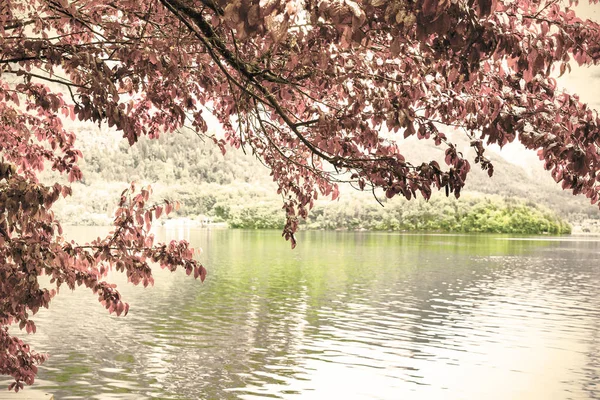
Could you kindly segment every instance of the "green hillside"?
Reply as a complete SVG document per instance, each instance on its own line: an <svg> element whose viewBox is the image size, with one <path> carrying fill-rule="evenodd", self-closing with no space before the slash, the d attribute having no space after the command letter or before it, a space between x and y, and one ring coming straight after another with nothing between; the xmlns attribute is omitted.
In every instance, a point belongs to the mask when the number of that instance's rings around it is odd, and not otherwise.
<svg viewBox="0 0 600 400"><path fill-rule="evenodd" d="M153 186L155 198L177 199L183 204L178 216L195 218L203 216L214 222L227 222L231 227L252 228L280 228L284 218L280 199L267 169L251 155L237 149L229 149L225 155L210 141L203 141L191 132L166 134L155 140L143 138L132 147L111 132L95 129L81 130L78 136L78 144L86 156L82 166L84 177L82 182L75 184L73 197L57 205L57 212L67 223L86 224L99 224L108 222L118 195L128 182L135 181ZM342 200L334 202L320 200L303 227L319 229L365 229L467 231L529 233L542 232L559 233L569 231L562 218L585 218L593 216L598 212L582 198L578 198L562 191L542 169L533 175L495 155L495 174L491 179L475 165L461 201L438 194L428 203L421 199L410 203L398 198L384 201L384 208L368 193L359 193L350 188L342 188ZM408 160L420 161L443 156L440 149L421 141L412 141L403 145ZM528 219L537 227L517 227L516 221ZM478 219L477 215L487 215L488 221Z"/></svg>

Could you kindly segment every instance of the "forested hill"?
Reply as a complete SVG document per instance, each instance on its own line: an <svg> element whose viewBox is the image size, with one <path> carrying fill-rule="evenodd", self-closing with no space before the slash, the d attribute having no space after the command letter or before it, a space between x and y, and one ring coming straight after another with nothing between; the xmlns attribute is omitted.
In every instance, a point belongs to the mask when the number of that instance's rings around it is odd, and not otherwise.
<svg viewBox="0 0 600 400"><path fill-rule="evenodd" d="M225 155L210 141L203 141L192 132L186 131L163 135L158 139L141 138L137 144L131 147L115 133L96 128L80 129L77 142L85 157L82 167L84 179L74 187L74 194L67 204L59 205L57 211L66 221L77 223L98 223L97 219L103 214L110 215L120 192L129 181L152 184L157 198L179 199L184 204L179 216L207 215L219 219L225 219L232 225L246 215L245 206L262 207L257 218L266 220L262 227L278 226L282 220L281 201L267 169L250 154L245 154L242 149L229 149ZM544 206L567 218L577 214L593 217L598 211L583 198L575 197L565 192L539 167L532 172L508 162L494 153L488 153L494 161L495 172L491 179L474 164L464 193L469 200L486 193L496 199L517 197L532 204ZM420 162L427 159L443 157L443 151L424 141L413 140L401 145L409 161ZM380 207L369 195L342 188L343 197L342 202L357 203L355 208ZM457 142L459 146L468 152L468 143ZM319 208L327 208L326 202L320 202ZM314 215L323 215L323 211L317 211ZM416 209L424 206L415 204Z"/></svg>
<svg viewBox="0 0 600 400"><path fill-rule="evenodd" d="M154 183L183 185L192 184L215 183L221 185L227 185L239 182L251 182L261 185L271 182L268 170L251 155L245 154L243 149L229 149L224 156L217 146L210 140L202 139L192 132L184 131L172 134L164 134L157 139L150 139L143 137L133 146L129 146L126 140L118 138L115 133L95 130L87 130L78 135L78 144L84 153L85 159L82 165L85 183L104 182L129 182L134 180Z"/></svg>
<svg viewBox="0 0 600 400"><path fill-rule="evenodd" d="M571 191L563 191L560 185L555 182L548 171L543 170L543 164L533 151L522 150L515 155L521 162L520 166L508 161L501 155L507 151L494 152L490 150L486 150L486 156L492 160L494 167L493 177L488 176L487 171L482 171L479 165L472 162L475 156L465 136L456 134L450 138L465 155L471 164L471 171L465 186L464 193L474 192L497 195L505 197L518 197L536 204L544 205L565 217L575 214L584 215L593 219L599 214L598 207L590 204L589 200L582 196L573 196ZM443 166L444 149L436 146L429 142L412 138L400 145L408 161L415 162L430 159L436 159ZM520 143L510 147L520 148Z"/></svg>

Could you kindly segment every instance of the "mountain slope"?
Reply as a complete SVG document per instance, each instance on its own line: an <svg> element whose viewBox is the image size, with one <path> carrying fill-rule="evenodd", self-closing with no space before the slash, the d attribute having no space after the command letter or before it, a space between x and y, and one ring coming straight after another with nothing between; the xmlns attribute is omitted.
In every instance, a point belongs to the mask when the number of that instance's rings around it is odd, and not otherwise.
<svg viewBox="0 0 600 400"><path fill-rule="evenodd" d="M259 205L260 220L270 221L267 226L278 226L282 217L280 196L276 194L276 187L270 176L270 171L250 154L246 154L240 149L229 149L225 155L210 141L203 141L190 132L163 135L158 139L141 138L132 148L114 132L95 128L81 129L78 134L78 144L85 156L82 166L84 180L74 185L73 197L58 205L57 213L68 221L78 223L104 223L112 212L118 196L130 181L153 185L156 198L178 199L184 206L179 216L209 215L217 219L235 218L243 220L248 213L244 208ZM506 198L518 197L530 203L544 206L571 220L597 216L597 209L589 204L586 199L563 192L546 171L536 162L519 165L509 162L497 153L487 152L495 167L495 173L491 178L475 164L463 192L472 204L473 196L468 193L499 196ZM408 160L415 163L436 159L443 165L443 150L426 141L409 139L403 142L401 148ZM378 207L377 202L366 193L361 194L350 188L341 188L343 198L354 200L355 207L364 207L371 202ZM458 135L451 138L466 155L470 155L468 143ZM320 200L319 207L327 207L329 202Z"/></svg>

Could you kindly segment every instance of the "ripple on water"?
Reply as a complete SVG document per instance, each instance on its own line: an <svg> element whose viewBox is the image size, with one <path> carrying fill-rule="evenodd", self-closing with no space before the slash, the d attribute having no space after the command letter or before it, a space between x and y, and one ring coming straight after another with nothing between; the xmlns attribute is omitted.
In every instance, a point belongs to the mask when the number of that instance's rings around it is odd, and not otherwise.
<svg viewBox="0 0 600 400"><path fill-rule="evenodd" d="M37 334L27 338L38 350L51 352L52 358L41 368L38 386L53 392L61 399L138 399L153 398L178 399L263 398L434 399L583 399L600 398L600 242L568 240L509 240L486 236L445 236L303 232L303 245L292 253L277 234L266 232L215 232L189 231L189 240L204 247L205 262L210 268L209 278L203 286L181 275L158 271L154 289L131 288L115 278L132 309L127 319L108 316L91 295L82 290L60 293L51 310L39 312Z"/></svg>

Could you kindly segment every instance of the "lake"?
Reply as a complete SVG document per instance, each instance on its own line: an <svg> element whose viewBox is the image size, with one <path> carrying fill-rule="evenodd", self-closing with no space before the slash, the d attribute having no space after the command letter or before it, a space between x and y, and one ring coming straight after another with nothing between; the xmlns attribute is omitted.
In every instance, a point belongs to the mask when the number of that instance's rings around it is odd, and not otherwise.
<svg viewBox="0 0 600 400"><path fill-rule="evenodd" d="M540 237L532 238L480 235L436 235L347 232L299 232L297 249L292 250L277 231L161 229L156 233L160 239L186 239L203 250L201 259L210 272L204 284L179 272L156 271L156 285L150 288L132 287L118 273L111 276L132 308L127 318L109 316L90 291L63 289L49 308L37 314L38 333L24 338L39 351L50 353L51 357L41 368L35 387L55 394L55 399L257 399L261 398L358 399L600 399L600 243L597 239ZM69 233L77 238L94 237L100 233L92 228L72 228Z"/></svg>

